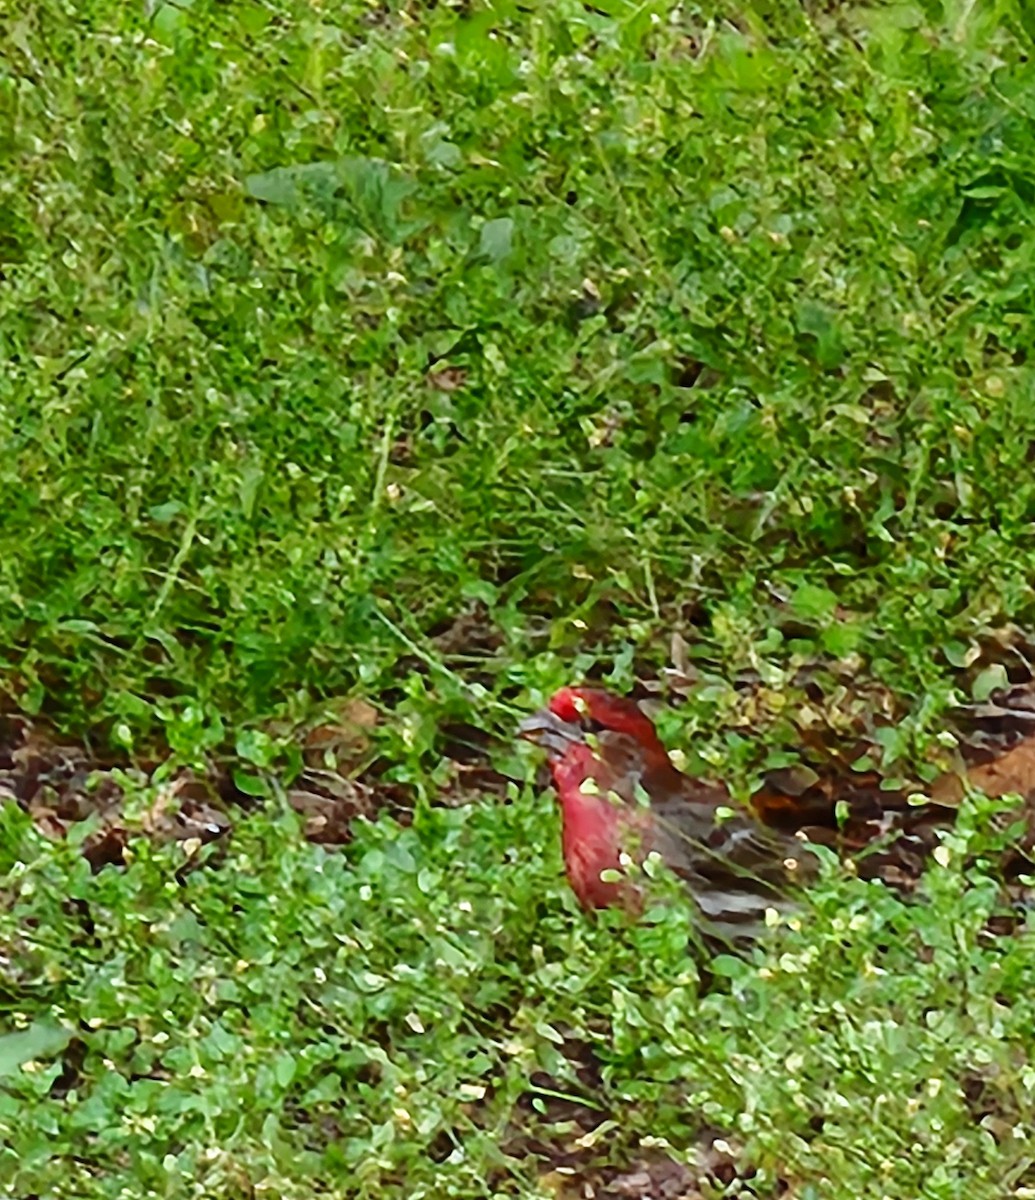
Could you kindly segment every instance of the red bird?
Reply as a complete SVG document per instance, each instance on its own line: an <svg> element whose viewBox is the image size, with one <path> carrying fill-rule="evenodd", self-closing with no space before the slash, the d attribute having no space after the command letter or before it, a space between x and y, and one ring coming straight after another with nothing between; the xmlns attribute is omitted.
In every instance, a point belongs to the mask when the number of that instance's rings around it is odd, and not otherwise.
<svg viewBox="0 0 1035 1200"><path fill-rule="evenodd" d="M798 838L767 827L743 808L735 809L727 790L686 777L673 766L652 722L633 701L593 688L563 688L552 697L547 708L522 722L519 733L545 748L562 809L564 861L569 882L580 903L588 909L621 904L637 909L643 897L632 879L616 879L611 873L625 874L630 861L641 864L655 851L686 882L700 912L702 931L727 941L755 935L763 928L766 910L783 906L789 887L808 876L815 863Z"/></svg>

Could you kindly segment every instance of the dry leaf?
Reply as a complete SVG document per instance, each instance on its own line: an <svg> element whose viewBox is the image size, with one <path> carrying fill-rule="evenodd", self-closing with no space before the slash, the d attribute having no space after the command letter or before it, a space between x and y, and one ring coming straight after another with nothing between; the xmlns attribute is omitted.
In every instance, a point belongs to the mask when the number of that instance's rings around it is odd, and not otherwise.
<svg viewBox="0 0 1035 1200"><path fill-rule="evenodd" d="M468 374L467 369L460 367L445 367L429 372L426 376L427 383L433 388L447 393L456 391L463 387L466 382Z"/></svg>
<svg viewBox="0 0 1035 1200"><path fill-rule="evenodd" d="M1035 793L1035 738L1028 738L990 762L970 767L966 770L966 779L972 787L995 799L1015 792L1028 799ZM964 792L963 780L958 773L949 773L935 781L931 789L932 799L943 804L957 804L962 800Z"/></svg>
<svg viewBox="0 0 1035 1200"><path fill-rule="evenodd" d="M314 726L305 737L304 756L309 767L325 768L348 774L360 766L371 746L369 731L375 727L379 718L378 710L361 698L356 697L329 706L336 719Z"/></svg>

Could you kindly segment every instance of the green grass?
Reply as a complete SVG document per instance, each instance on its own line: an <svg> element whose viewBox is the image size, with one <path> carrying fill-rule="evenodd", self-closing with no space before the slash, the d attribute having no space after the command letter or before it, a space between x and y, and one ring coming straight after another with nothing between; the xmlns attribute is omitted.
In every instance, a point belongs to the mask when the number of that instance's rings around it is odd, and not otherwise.
<svg viewBox="0 0 1035 1200"><path fill-rule="evenodd" d="M895 690L912 712L901 754L937 729L970 648L992 625L1035 617L1035 436L1034 21L1022 0L823 5L795 0L485 4L40 2L0 19L0 360L0 683L7 707L111 749L186 763L235 754L246 771L292 768L292 730L344 695L364 695L386 711L376 748L385 776L435 798L447 724L463 721L508 737L514 714L560 684L595 671L620 686L663 665L673 629L711 681L753 668L778 692L800 663L839 658ZM225 859L174 881L176 851L135 844L132 867L89 877L74 848L41 844L9 814L3 919L16 952L4 968L12 1025L43 1039L38 1072L12 1067L0 1096L4 1166L19 1194L117 1196L133 1174L132 1194L303 1195L441 1195L532 1194L535 1165L500 1153L535 1069L565 1080L565 1044L588 1041L605 1065L602 1104L620 1125L604 1150L628 1162L642 1134L685 1148L705 1124L729 1130L772 1180L782 1171L818 1196L997 1197L1022 1184L1031 1117L1030 952L1024 939L986 945L975 932L991 901L987 871L937 868L923 909L846 880L823 885L811 923L698 1002L679 909L634 931L590 927L563 896L550 803L519 790L513 804L418 812L416 827L365 826L347 860L305 845L277 806L240 822ZM716 734L726 699L712 688L665 724L674 744L697 735L733 771L758 751ZM47 1099L60 1066L65 1021L82 1065ZM989 1107L962 1101L970 1071L985 1079ZM862 926L846 945L839 922L858 912Z"/></svg>
<svg viewBox="0 0 1035 1200"><path fill-rule="evenodd" d="M490 689L553 685L592 660L634 649L656 659L672 621L703 609L703 645L726 667L760 651L779 660L794 651L773 632L773 603L806 587L829 650L863 649L906 690L938 685L938 646L1000 616L1031 612L1032 436L1030 157L1027 39L1009 5L851 8L809 18L800 4L678 10L648 3L604 17L572 2L532 17L507 4L471 12L366 7L161 5L149 23L119 6L42 4L8 28L13 49L3 81L7 170L2 311L4 477L2 636L6 685L21 705L137 740L193 702L238 724L306 710L323 695L395 685L407 648L377 614L416 639L469 604L483 603L504 647L484 672ZM464 387L443 393L427 380L434 360L466 371ZM859 619L828 624L835 599Z"/></svg>

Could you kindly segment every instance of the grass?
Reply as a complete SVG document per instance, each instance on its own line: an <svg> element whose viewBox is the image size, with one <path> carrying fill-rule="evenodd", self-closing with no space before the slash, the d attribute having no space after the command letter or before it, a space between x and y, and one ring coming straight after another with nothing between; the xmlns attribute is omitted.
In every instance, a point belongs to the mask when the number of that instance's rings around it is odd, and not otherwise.
<svg viewBox="0 0 1035 1200"><path fill-rule="evenodd" d="M436 809L447 728L460 722L508 738L515 714L572 678L598 674L620 687L663 666L675 630L710 685L666 719L665 733L734 771L768 751L766 736L722 735L734 673L752 668L778 693L801 664L835 660L893 690L910 712L896 755L919 754L956 694L957 670L991 627L1032 618L1035 410L1032 346L1032 18L1019 0L826 5L792 2L453 4L154 3L145 7L41 0L24 16L1 16L0 127L6 170L0 185L0 487L0 681L6 708L109 752L163 763L140 804L179 766L229 757L245 786L297 770L296 729L355 694L381 706L377 769L421 797L412 828L363 823L345 856L306 845L278 802L239 821L228 849L183 850L134 842L131 866L90 876L75 846L46 843L5 807L4 986L12 1041L0 1040L0 1171L20 1195L292 1195L534 1195L546 1188L524 1146L537 1070L617 1122L594 1152L628 1163L646 1136L685 1150L706 1125L742 1142L763 1187L786 1177L802 1196L975 1197L1031 1194L1030 948L1024 938L987 944L978 932L994 902L980 805L950 865L932 867L923 908L834 876L817 891L807 926L780 930L749 964L725 963L727 986L699 998L680 905L631 930L584 922L560 887L551 802L516 782L509 802ZM575 1073L576 1046L591 1046L603 1076L591 1090ZM502 750L499 764L520 782L528 766Z"/></svg>

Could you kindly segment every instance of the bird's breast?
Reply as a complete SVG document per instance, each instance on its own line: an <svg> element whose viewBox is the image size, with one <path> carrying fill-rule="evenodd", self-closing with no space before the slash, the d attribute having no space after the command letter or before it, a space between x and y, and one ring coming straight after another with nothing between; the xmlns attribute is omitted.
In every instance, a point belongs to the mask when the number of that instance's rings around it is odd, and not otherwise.
<svg viewBox="0 0 1035 1200"><path fill-rule="evenodd" d="M623 851L635 857L641 857L639 844L642 840L629 818L630 814L603 796L576 796L562 802L563 848L566 872L572 889L583 906L589 908L599 908L631 903L637 893L633 885L627 882L606 880L600 877L606 871L621 871L621 856Z"/></svg>

